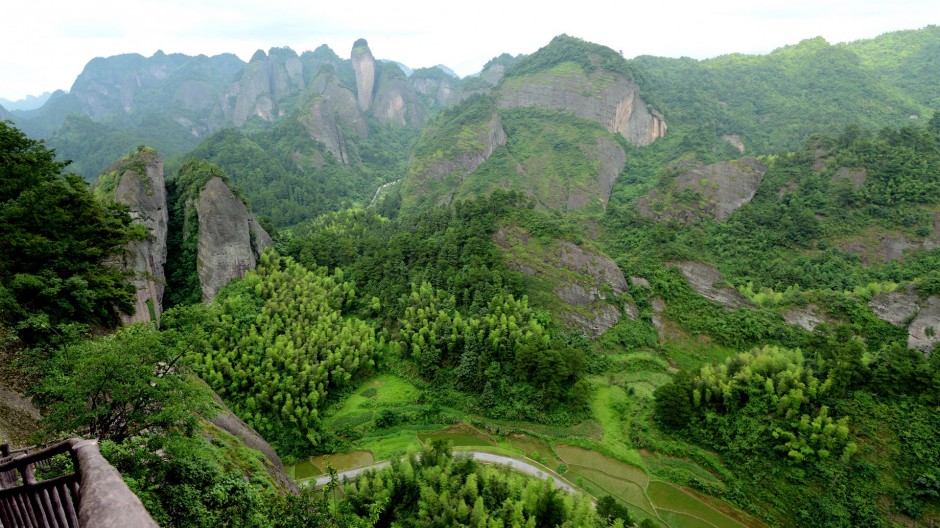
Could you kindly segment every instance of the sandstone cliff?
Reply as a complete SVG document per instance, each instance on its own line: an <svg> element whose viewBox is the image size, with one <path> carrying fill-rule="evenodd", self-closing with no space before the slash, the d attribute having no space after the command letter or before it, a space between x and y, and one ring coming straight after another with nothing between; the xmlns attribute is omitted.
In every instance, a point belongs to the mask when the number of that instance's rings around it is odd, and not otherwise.
<svg viewBox="0 0 940 528"><path fill-rule="evenodd" d="M493 239L503 254L509 268L531 276L538 287L532 293L542 304L551 308L553 314L568 326L591 337L598 337L618 323L622 316L621 309L608 297L624 294L628 289L626 278L615 262L605 255L565 240L549 240L533 237L523 228L513 225L500 227Z"/></svg>
<svg viewBox="0 0 940 528"><path fill-rule="evenodd" d="M730 161L695 167L682 173L676 178L673 189L666 195L659 191L652 191L648 196L638 200L637 207L641 214L649 218L660 219L676 219L687 222L696 222L706 218L713 218L719 221L723 220L735 211L750 202L756 193L767 167L754 158L746 157L736 161Z"/></svg>
<svg viewBox="0 0 940 528"><path fill-rule="evenodd" d="M198 222L198 237L197 271L202 291L202 302L211 302L219 290L233 279L242 277L246 271L254 269L262 250L273 243L270 237L258 223L240 198L236 196L221 178L213 177L204 186L195 200L187 205L187 209L194 206Z"/></svg>
<svg viewBox="0 0 940 528"><path fill-rule="evenodd" d="M578 117L598 122L612 132L619 133L635 146L645 146L665 135L666 125L662 115L648 107L640 97L638 84L616 72L597 67L590 75L580 65L573 62L563 62L547 70L505 78L498 89L498 105L503 108L534 106L572 113Z"/></svg>
<svg viewBox="0 0 940 528"><path fill-rule="evenodd" d="M147 229L147 238L129 243L122 262L123 268L132 273L131 283L136 289L135 311L133 315L121 317L124 325L154 320L158 322L161 314L165 281L164 268L167 256L168 214L163 162L154 150L143 149L113 165L99 181L99 189L101 184L114 185L111 197L116 201L128 205L133 219Z"/></svg>
<svg viewBox="0 0 940 528"><path fill-rule="evenodd" d="M929 355L940 341L940 297L933 296L923 299L910 287L876 296L868 303L877 317L898 327L908 326L908 348L915 349Z"/></svg>
<svg viewBox="0 0 940 528"><path fill-rule="evenodd" d="M272 480L285 491L295 493L299 491L297 484L289 477L282 462L273 448L252 428L243 421L229 409L214 391L213 397L220 411L209 420L211 424L239 439L244 445L262 453L267 461L265 468Z"/></svg>
<svg viewBox="0 0 940 528"><path fill-rule="evenodd" d="M408 126L421 129L426 123L426 112L413 85L408 80L396 64L382 64L375 95L371 105L371 113L380 124L401 127Z"/></svg>
<svg viewBox="0 0 940 528"><path fill-rule="evenodd" d="M692 289L704 297L729 309L735 309L750 303L734 288L729 286L722 286L723 278L718 269L711 265L699 262L688 261L682 262L667 263L667 265L677 267L686 279Z"/></svg>
<svg viewBox="0 0 940 528"><path fill-rule="evenodd" d="M351 53L351 60L355 74L357 99L360 110L364 112L371 108L375 86L376 78L376 63L365 39L358 39L354 44Z"/></svg>
<svg viewBox="0 0 940 528"><path fill-rule="evenodd" d="M355 152L355 142L347 140L347 132L361 138L369 135L365 116L359 108L354 94L340 82L338 75L332 67L326 65L311 83L305 95L306 101L303 105L301 122L307 130L311 138L323 144L330 153L341 163L348 164L358 157Z"/></svg>
<svg viewBox="0 0 940 528"><path fill-rule="evenodd" d="M463 142L445 140L446 151L430 147L427 153L422 152L425 144L438 144L436 135L441 133L440 129L431 128L426 131L417 148L419 153L403 183L403 195L409 205L416 203L425 196L431 196L439 205L450 203L456 194L465 178L488 159L498 147L506 143L507 135L501 124L499 114L494 111L490 113L475 114L475 119L461 127Z"/></svg>
<svg viewBox="0 0 940 528"><path fill-rule="evenodd" d="M456 101L456 97L458 80L435 67L436 68L424 68L416 70L407 78L414 89L424 100L425 105L429 108L442 108L448 106Z"/></svg>
<svg viewBox="0 0 940 528"><path fill-rule="evenodd" d="M289 96L302 92L305 86L304 65L296 53L288 48L272 48L267 55L260 49L254 54L240 79L229 91L229 96L234 93L235 103L231 111L231 118L236 127L241 127L253 115L269 123L285 113L286 109L280 107L280 103Z"/></svg>

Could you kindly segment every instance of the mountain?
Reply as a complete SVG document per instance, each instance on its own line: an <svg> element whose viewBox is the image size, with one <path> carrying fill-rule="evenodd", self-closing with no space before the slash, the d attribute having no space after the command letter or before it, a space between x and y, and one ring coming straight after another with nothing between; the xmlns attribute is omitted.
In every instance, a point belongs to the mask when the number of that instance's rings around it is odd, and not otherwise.
<svg viewBox="0 0 940 528"><path fill-rule="evenodd" d="M51 97L52 93L50 92L45 92L38 96L28 95L23 99L15 101L11 101L0 97L0 105L12 111L23 110L32 110L40 107Z"/></svg>
<svg viewBox="0 0 940 528"><path fill-rule="evenodd" d="M931 25L922 29L892 32L884 34L872 39L866 39L838 45L858 55L862 65L871 70L879 72L889 84L912 97L916 102L924 107L934 109L940 107L940 90L937 85L940 81L940 69L938 69L938 53L940 53L940 26Z"/></svg>
<svg viewBox="0 0 940 528"><path fill-rule="evenodd" d="M163 297L166 281L165 268L167 257L168 215L165 180L162 161L157 153L151 149L141 148L134 153L114 163L95 183L94 191L97 196L127 205L136 224L145 227L147 235L144 239L129 242L120 263L120 267L131 275L129 280L135 291L134 313L122 316L122 324L128 325L138 322L159 322L163 309Z"/></svg>
<svg viewBox="0 0 940 528"><path fill-rule="evenodd" d="M440 114L422 135L415 147L415 157L401 190L404 207L413 207L422 202L442 204L502 187L520 191L533 198L543 207L565 211L605 207L614 183L625 166L627 143L637 146L647 145L665 134L666 126L660 113L650 109L640 97L638 87L622 58L612 50L566 36L560 36L534 54L515 62L486 96L473 97Z"/></svg>
<svg viewBox="0 0 940 528"><path fill-rule="evenodd" d="M833 46L820 37L778 49L766 55L733 54L705 60L640 57L628 61L644 91L674 126L694 130L707 129L710 134L744 146L746 154L760 154L798 147L800 142L813 133L839 129L850 124L873 128L902 125L911 122L911 115L923 115L926 108L909 94L893 85L897 77L886 71L870 67L848 46Z"/></svg>

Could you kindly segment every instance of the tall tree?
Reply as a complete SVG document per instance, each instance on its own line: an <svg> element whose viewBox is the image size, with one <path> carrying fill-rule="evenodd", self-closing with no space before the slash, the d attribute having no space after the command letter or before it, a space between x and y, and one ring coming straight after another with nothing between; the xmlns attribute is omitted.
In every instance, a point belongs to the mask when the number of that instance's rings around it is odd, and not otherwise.
<svg viewBox="0 0 940 528"><path fill-rule="evenodd" d="M96 200L80 176L62 173L69 162L55 162L55 153L40 141L32 140L8 122L0 122L0 324L12 329L27 345L42 342L69 322L109 326L117 324L119 313L130 312L133 291L120 270L106 263L121 251L128 241L144 235L143 229L132 227L127 208L116 203L103 203Z"/></svg>

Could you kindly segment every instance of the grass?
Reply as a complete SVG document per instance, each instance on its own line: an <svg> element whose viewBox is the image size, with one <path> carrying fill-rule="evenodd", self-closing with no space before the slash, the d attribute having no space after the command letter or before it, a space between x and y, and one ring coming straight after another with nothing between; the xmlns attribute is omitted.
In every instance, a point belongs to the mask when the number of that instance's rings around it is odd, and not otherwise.
<svg viewBox="0 0 940 528"><path fill-rule="evenodd" d="M659 481L651 481L647 489L648 495L662 515L663 511L684 514L706 522L700 526L713 526L717 528L740 528L744 526L688 493L671 484Z"/></svg>
<svg viewBox="0 0 940 528"><path fill-rule="evenodd" d="M597 452L579 447L564 445L558 445L555 449L562 460L572 467L577 466L599 470L621 480L633 482L640 486L645 488L649 481L647 473L642 468L630 465Z"/></svg>
<svg viewBox="0 0 940 528"><path fill-rule="evenodd" d="M414 404L420 396L420 390L409 382L399 377L389 374L382 374L363 383L339 407L334 407L326 412L328 424L345 416L360 413L364 410L370 410L395 407Z"/></svg>
<svg viewBox="0 0 940 528"><path fill-rule="evenodd" d="M661 518L672 528L716 528L716 525L707 522L703 520L687 514L665 510L659 510L658 513Z"/></svg>
<svg viewBox="0 0 940 528"><path fill-rule="evenodd" d="M424 444L436 440L441 440L450 441L454 447L466 447L481 446L488 447L495 446L496 442L490 437L473 428L465 423L461 423L441 431L426 433L418 433L419 440Z"/></svg>
<svg viewBox="0 0 940 528"><path fill-rule="evenodd" d="M294 480L301 480L327 473L327 463L332 464L337 471L343 471L371 465L375 460L372 453L367 451L354 451L354 452L342 454L330 454L313 456L299 462L293 467Z"/></svg>
<svg viewBox="0 0 940 528"><path fill-rule="evenodd" d="M510 444L517 449L521 450L524 455L535 460L540 461L545 465L552 468L557 467L561 460L546 442L538 438L528 435L512 435L509 439Z"/></svg>

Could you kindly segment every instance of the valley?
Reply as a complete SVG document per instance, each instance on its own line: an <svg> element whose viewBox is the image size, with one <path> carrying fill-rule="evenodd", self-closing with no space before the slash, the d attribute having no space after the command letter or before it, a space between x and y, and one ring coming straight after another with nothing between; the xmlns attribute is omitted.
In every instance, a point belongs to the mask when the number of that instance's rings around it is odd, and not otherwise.
<svg viewBox="0 0 940 528"><path fill-rule="evenodd" d="M364 38L344 58L326 46L298 53L289 48L261 49L246 63L234 56L126 55L91 60L69 93L56 92L39 108L13 110L0 125L0 438L26 444L73 434L98 437L104 454L161 526L770 527L930 527L940 523L940 72L928 66L940 42L940 27L928 27L840 45L813 38L762 55L728 55L706 60L635 57L564 34L530 55L494 57L477 76L458 78L439 67L412 70L376 58Z"/></svg>

